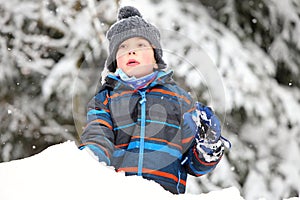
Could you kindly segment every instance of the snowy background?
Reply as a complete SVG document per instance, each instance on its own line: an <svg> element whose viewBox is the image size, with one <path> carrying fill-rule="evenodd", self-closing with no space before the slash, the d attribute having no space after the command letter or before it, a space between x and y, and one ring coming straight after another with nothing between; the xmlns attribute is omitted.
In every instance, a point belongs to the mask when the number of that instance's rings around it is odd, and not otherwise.
<svg viewBox="0 0 300 200"><path fill-rule="evenodd" d="M300 189L300 42L300 0L248 0L244 1L232 0L187 0L183 1L133 0L114 1L106 0L0 0L0 122L0 172L18 159L34 155L53 145L69 140L77 142L85 122L85 110L87 101L94 95L100 85L101 73L106 56L106 47L105 32L116 19L116 12L120 5L135 5L147 20L155 24L161 30L163 47L165 52L164 57L171 69L175 70L176 80L201 102L211 105L222 119L224 136L229 138L233 145L214 172L200 178L189 177L188 193L197 194L234 187L238 189L244 199L278 199L299 197ZM0 177L2 183L8 182L8 176Z"/></svg>

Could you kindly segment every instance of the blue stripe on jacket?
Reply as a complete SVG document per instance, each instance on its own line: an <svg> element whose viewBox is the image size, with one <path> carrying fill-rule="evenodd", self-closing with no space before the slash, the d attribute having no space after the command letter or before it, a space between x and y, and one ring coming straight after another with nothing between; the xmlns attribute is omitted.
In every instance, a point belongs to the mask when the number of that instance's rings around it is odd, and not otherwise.
<svg viewBox="0 0 300 200"><path fill-rule="evenodd" d="M144 144L144 148L148 150L160 151L161 152L167 153L181 160L182 154L179 150L174 149L162 144L157 144L149 142L145 142ZM133 141L135 142L131 142L128 147L127 150L135 149L140 147L140 142L138 141Z"/></svg>
<svg viewBox="0 0 300 200"><path fill-rule="evenodd" d="M170 123L160 121L154 120L146 120L147 123L154 123L161 124L171 127L179 129L181 129L181 127ZM114 128L114 130L118 130L131 127L132 126L134 126L138 123L136 122L133 123L120 126ZM142 119L138 119L139 123L141 120Z"/></svg>
<svg viewBox="0 0 300 200"><path fill-rule="evenodd" d="M101 110L92 109L88 111L87 114L88 115L95 115L104 114L109 115L109 113L105 112L107 111Z"/></svg>

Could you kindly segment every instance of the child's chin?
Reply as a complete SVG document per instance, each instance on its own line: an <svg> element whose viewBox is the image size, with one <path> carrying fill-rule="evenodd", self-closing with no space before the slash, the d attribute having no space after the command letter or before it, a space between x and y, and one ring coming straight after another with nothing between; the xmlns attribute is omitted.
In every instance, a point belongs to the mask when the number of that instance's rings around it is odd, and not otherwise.
<svg viewBox="0 0 300 200"><path fill-rule="evenodd" d="M137 78L139 78L146 75L143 75L143 73L138 73L135 69L135 72L130 73L126 74L131 77L133 77L133 76Z"/></svg>

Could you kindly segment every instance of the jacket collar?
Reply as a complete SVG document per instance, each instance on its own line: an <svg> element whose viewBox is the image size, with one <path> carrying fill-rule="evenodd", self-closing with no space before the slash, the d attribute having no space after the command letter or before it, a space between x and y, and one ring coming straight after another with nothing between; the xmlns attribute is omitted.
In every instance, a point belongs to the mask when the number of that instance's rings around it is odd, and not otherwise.
<svg viewBox="0 0 300 200"><path fill-rule="evenodd" d="M123 81L117 76L114 74L110 74L105 78L105 82L104 84L100 90L101 91L105 89L114 90L112 89L124 90L122 89L130 90L134 90L134 88L130 86ZM174 72L171 70L166 72L164 71L159 71L156 78L145 88L149 88L158 85L162 85L166 83L174 83L173 79L172 77Z"/></svg>

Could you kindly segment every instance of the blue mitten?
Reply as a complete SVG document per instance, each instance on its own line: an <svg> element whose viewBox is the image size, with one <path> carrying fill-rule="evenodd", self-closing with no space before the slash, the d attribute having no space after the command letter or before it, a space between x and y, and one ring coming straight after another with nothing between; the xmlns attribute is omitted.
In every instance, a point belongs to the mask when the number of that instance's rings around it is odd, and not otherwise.
<svg viewBox="0 0 300 200"><path fill-rule="evenodd" d="M229 146L232 146L228 140L221 136L221 127L220 122L218 118L214 113L210 107L205 106L198 102L195 105L195 109L193 112L185 113L184 118L185 122L188 123L189 127L194 131L195 135L196 147L199 153L199 156L203 157L207 162L215 161L220 158L223 154L224 148L224 141L228 142Z"/></svg>

